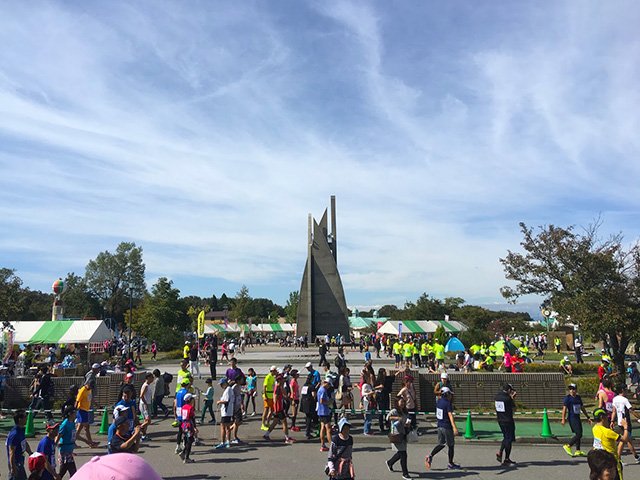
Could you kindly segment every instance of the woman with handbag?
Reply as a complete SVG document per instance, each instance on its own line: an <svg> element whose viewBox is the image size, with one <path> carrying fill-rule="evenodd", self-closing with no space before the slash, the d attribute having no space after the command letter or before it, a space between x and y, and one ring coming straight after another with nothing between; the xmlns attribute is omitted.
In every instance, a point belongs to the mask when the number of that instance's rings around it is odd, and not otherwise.
<svg viewBox="0 0 640 480"><path fill-rule="evenodd" d="M399 392L397 396L404 398L406 407L410 413L411 423L411 429L417 428L417 422L415 413L417 408L416 393L413 382L413 377L410 375L405 375L402 380L403 388Z"/></svg>
<svg viewBox="0 0 640 480"><path fill-rule="evenodd" d="M410 428L411 421L404 397L398 396L396 399L396 407L389 412L386 417L387 421L391 423L391 427L389 435L389 439L391 443L391 448L395 453L392 458L385 462L390 472L394 472L393 467L396 462L400 461L403 474L402 477L405 480L411 480L407 466L407 444L406 435Z"/></svg>

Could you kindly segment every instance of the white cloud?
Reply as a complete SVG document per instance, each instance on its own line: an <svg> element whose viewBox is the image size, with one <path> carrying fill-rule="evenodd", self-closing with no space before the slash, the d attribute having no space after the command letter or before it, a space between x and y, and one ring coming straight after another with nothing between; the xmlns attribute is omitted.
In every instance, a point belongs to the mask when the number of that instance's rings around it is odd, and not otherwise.
<svg viewBox="0 0 640 480"><path fill-rule="evenodd" d="M39 288L43 278L82 271L88 259L126 239L143 245L149 276L217 278L240 285L276 286L281 304L299 283L304 260L307 212L319 218L333 193L338 197L340 266L349 303L381 304L415 299L421 293L500 302L498 288L505 282L497 259L519 244L518 223L585 224L602 211L606 228L637 238L639 137L640 43L633 3L606 9L596 2L568 3L499 14L501 25L478 22L471 7L438 12L420 5L409 18L378 2L336 2L283 5L201 4L193 8L169 2L152 9L126 2L110 2L108 16L98 3L82 7L52 3L36 8L25 3L1 8L0 22L0 104L0 263L24 272L23 278ZM193 282L181 287L183 293L211 294ZM455 19L444 33L436 24L448 15Z"/></svg>

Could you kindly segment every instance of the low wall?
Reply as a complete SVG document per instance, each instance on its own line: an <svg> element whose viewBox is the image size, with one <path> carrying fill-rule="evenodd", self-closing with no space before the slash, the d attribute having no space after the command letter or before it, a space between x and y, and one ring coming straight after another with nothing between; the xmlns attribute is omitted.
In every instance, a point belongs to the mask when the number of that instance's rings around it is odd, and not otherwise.
<svg viewBox="0 0 640 480"><path fill-rule="evenodd" d="M539 409L543 408L556 409L560 407L566 394L564 375L559 373L468 373L449 373L449 378L455 397L455 405L458 410L474 409L478 407L483 407L493 409L494 405L493 400L495 396L505 383L511 383L518 393L516 397L516 402L521 403L528 409ZM411 372L410 373L414 378L418 408L422 411L435 412L436 397L433 391L435 386L440 380L440 374ZM393 399L401 387L401 376L397 376L392 391Z"/></svg>
<svg viewBox="0 0 640 480"><path fill-rule="evenodd" d="M5 390L5 408L26 408L30 402L30 396L29 389L34 377L11 377L7 379ZM117 404L121 384L124 382L125 373L112 373L105 377L97 377L97 390L96 401L101 406ZM84 377L52 377L55 387L55 392L52 402L52 406L57 402L63 402L67 399L70 386L76 384L79 388L84 382ZM134 373L134 385L136 389L136 396L138 396L140 388L145 379L146 372Z"/></svg>

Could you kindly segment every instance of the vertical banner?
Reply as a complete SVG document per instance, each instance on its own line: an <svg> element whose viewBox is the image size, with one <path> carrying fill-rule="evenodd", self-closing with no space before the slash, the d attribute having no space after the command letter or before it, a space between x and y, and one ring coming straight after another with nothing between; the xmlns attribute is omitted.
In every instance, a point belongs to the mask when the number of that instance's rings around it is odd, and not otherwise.
<svg viewBox="0 0 640 480"><path fill-rule="evenodd" d="M402 334L402 322L399 322L398 327L398 337L401 338Z"/></svg>
<svg viewBox="0 0 640 480"><path fill-rule="evenodd" d="M203 309L199 314L197 318L197 328L198 338L203 338L204 336L204 328L205 314Z"/></svg>
<svg viewBox="0 0 640 480"><path fill-rule="evenodd" d="M12 353L14 341L14 332L10 331L4 331L2 335L2 346L3 362L6 363L9 359Z"/></svg>

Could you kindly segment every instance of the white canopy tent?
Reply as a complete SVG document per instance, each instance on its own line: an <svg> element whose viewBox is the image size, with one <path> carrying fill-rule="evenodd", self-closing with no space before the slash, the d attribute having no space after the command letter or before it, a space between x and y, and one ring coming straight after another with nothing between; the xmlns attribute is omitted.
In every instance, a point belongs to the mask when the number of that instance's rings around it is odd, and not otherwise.
<svg viewBox="0 0 640 480"><path fill-rule="evenodd" d="M113 335L103 320L69 320L67 321L25 321L11 322L14 332L14 344L80 344L109 341Z"/></svg>

